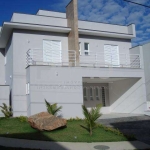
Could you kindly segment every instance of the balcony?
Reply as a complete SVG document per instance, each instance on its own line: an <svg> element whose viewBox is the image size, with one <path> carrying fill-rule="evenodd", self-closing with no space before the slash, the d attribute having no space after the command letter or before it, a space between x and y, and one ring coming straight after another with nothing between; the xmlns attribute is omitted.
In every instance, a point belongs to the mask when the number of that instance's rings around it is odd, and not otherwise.
<svg viewBox="0 0 150 150"><path fill-rule="evenodd" d="M103 67L130 68L137 68L137 69L141 68L141 62L140 55L138 54L123 54L117 53L119 54L103 53L95 52L81 53L79 57L79 61L77 61L77 58L76 51L72 50L59 50L43 51L43 49L29 49L26 54L26 64L27 66L34 65L44 65L59 66L63 66L82 67Z"/></svg>

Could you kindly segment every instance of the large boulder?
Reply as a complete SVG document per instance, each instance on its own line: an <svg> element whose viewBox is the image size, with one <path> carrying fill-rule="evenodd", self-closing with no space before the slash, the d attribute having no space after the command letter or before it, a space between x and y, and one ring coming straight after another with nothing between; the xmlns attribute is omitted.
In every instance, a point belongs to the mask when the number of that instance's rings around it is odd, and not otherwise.
<svg viewBox="0 0 150 150"><path fill-rule="evenodd" d="M58 128L63 127L67 125L67 121L65 119L59 118L50 114L46 112L42 112L37 114L36 114L28 118L28 121L31 126L31 127L35 128L39 130L45 130L49 131L54 130Z"/></svg>

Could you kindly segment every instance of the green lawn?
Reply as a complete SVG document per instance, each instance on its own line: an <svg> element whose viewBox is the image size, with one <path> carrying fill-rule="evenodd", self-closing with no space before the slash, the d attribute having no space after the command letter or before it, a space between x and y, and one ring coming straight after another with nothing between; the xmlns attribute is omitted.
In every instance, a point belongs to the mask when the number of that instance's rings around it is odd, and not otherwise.
<svg viewBox="0 0 150 150"><path fill-rule="evenodd" d="M68 121L67 123L67 127L62 129L58 129L54 131L49 132L45 131L39 131L32 128L30 126L27 122L21 122L16 118L12 118L8 119L4 118L0 118L0 136L3 137L7 137L23 139L39 140L48 141L70 142L102 142L121 141L125 141L129 140L125 137L121 135L115 135L117 134L110 132L112 131L105 131L103 128L99 127L95 129L92 136L90 136L88 132L80 126L82 124L83 126L84 122L85 121Z"/></svg>

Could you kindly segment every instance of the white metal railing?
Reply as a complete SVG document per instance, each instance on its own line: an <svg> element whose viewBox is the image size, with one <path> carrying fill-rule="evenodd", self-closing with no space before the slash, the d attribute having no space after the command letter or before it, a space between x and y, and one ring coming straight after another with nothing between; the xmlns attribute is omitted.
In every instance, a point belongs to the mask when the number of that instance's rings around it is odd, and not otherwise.
<svg viewBox="0 0 150 150"><path fill-rule="evenodd" d="M52 65L71 66L80 66L103 67L116 67L135 68L141 68L141 62L140 55L138 54L120 54L120 53L113 55L109 53L105 53L89 52L88 55L85 55L85 53L80 54L79 59L79 63L77 63L76 58L76 52L73 50L60 50L44 51L41 49L29 49L26 56L27 66L32 65Z"/></svg>
<svg viewBox="0 0 150 150"><path fill-rule="evenodd" d="M26 62L27 66L32 65L61 65L66 66L64 65L68 66L72 65L76 66L76 52L73 50L57 50L45 51L47 50L43 51L42 49L30 49L27 51L26 58Z"/></svg>
<svg viewBox="0 0 150 150"><path fill-rule="evenodd" d="M86 55L83 53L80 54L80 66L86 66L103 67L117 67L134 68L141 68L141 62L140 55L138 54L122 54L118 53L118 54L105 53L101 53L89 52L88 55Z"/></svg>

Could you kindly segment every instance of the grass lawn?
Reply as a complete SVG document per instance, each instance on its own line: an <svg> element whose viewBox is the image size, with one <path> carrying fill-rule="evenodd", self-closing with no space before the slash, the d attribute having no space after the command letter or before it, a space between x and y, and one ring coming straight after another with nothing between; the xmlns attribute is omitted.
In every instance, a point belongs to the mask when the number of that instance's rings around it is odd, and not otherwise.
<svg viewBox="0 0 150 150"><path fill-rule="evenodd" d="M81 124L84 125L84 121L80 120L81 121L68 121L67 123L67 127L65 128L55 130L50 132L44 131L39 131L32 128L30 126L27 122L21 122L16 118L12 118L8 119L4 118L0 118L0 137L6 137L24 139L37 140L50 141L69 142L103 142L122 141L128 141L128 139L122 135L118 135L114 133L109 131L105 131L103 128L99 127L95 129L92 136L90 136L88 132L80 126Z"/></svg>

